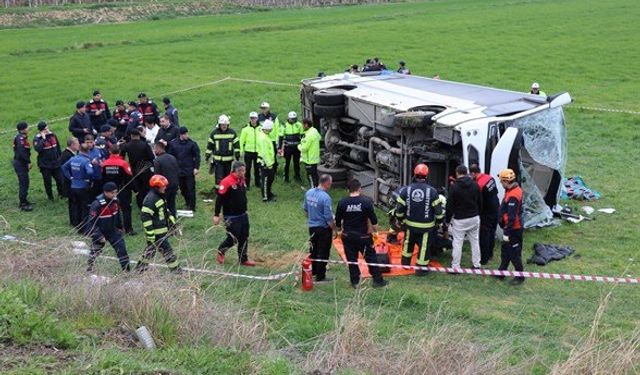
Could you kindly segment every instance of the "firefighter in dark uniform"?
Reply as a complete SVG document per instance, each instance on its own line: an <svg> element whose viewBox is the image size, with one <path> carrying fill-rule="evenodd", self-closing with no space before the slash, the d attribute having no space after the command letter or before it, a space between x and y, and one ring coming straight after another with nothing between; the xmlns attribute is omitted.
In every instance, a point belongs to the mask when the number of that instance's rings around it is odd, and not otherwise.
<svg viewBox="0 0 640 375"><path fill-rule="evenodd" d="M279 146L280 152L285 157L284 176L285 182L289 183L289 173L291 161L293 160L294 177L297 182L301 182L300 169L300 161L301 153L298 146L304 133L303 125L298 121L296 112L292 111L288 113L288 120L280 128L280 142Z"/></svg>
<svg viewBox="0 0 640 375"><path fill-rule="evenodd" d="M103 100L101 94L99 90L95 90L93 93L93 97L86 105L86 110L89 115L92 127L96 132L100 132L101 127L107 124L107 121L110 119L111 115L107 102Z"/></svg>
<svg viewBox="0 0 640 375"><path fill-rule="evenodd" d="M223 114L219 117L217 127L212 131L208 140L207 149L205 152L205 161L211 159L210 173L214 174L215 178L215 183L214 188L217 189L221 180L231 173L231 165L234 160L239 160L240 156L240 145L238 137L235 131L229 127L229 117Z"/></svg>
<svg viewBox="0 0 640 375"><path fill-rule="evenodd" d="M18 132L13 141L14 158L12 163L18 179L19 189L19 206L22 211L32 211L33 208L31 203L27 200L29 185L29 171L31 168L31 163L30 159L31 153L31 146L28 139L28 124L25 122L20 122L15 126Z"/></svg>
<svg viewBox="0 0 640 375"><path fill-rule="evenodd" d="M109 158L104 161L101 166L103 179L104 182L111 182L115 183L118 189L118 197L120 210L122 214L122 219L124 231L130 235L135 235L132 225L131 203L132 195L130 182L133 176L131 168L128 162L124 160L120 154L120 149L118 145L111 145L110 154Z"/></svg>
<svg viewBox="0 0 640 375"><path fill-rule="evenodd" d="M127 157L133 172L134 180L132 184L132 188L136 193L136 203L141 209L144 198L149 190L148 182L152 175L151 168L155 157L149 144L141 138L139 130L134 129L129 133L131 140L120 147L120 152L123 157Z"/></svg>
<svg viewBox="0 0 640 375"><path fill-rule="evenodd" d="M225 252L236 244L238 249L239 263L244 266L255 266L255 262L249 260L247 252L248 246L249 229L250 229L247 211L246 182L245 175L246 171L246 167L244 163L239 161L235 161L232 166L232 172L220 182L219 188L218 188L213 220L214 225L220 224L221 220L220 212L223 212L223 218L227 229L227 238L219 245L217 259L218 263L223 264L225 259Z"/></svg>
<svg viewBox="0 0 640 375"><path fill-rule="evenodd" d="M125 138L126 136L128 126L130 117L128 112L123 101L118 99L116 102L116 108L113 113L112 119L116 129L115 132L115 137L118 141Z"/></svg>
<svg viewBox="0 0 640 375"><path fill-rule="evenodd" d="M87 272L94 272L96 259L100 254L108 241L116 252L122 270L126 271L130 271L129 261L125 241L122 235L122 224L120 218L118 199L118 190L117 185L113 182L106 182L103 187L103 193L98 196L91 204L88 217L85 221L85 232L92 239L92 244L88 261Z"/></svg>
<svg viewBox="0 0 640 375"><path fill-rule="evenodd" d="M33 138L33 147L38 153L37 162L42 175L46 194L49 200L54 200L52 189L52 177L55 181L59 197L64 195L64 179L60 168L59 159L61 155L61 150L58 138L54 133L49 130L46 122L42 121L38 125L38 129L39 133Z"/></svg>
<svg viewBox="0 0 640 375"><path fill-rule="evenodd" d="M480 264L486 265L493 256L493 251L495 244L495 235L497 227L500 203L498 197L498 192L496 182L492 176L482 173L478 165L475 164L470 167L469 171L481 190L482 203L480 217L480 224L479 239L481 254L481 259Z"/></svg>
<svg viewBox="0 0 640 375"><path fill-rule="evenodd" d="M74 137L78 138L79 142L82 143L84 142L84 137L90 134L94 135L94 131L92 127L91 120L89 116L86 112L86 105L84 101L80 101L76 103L76 111L69 121L69 130Z"/></svg>
<svg viewBox="0 0 640 375"><path fill-rule="evenodd" d="M141 92L138 96L139 100L138 109L143 119L149 118L153 119L153 123L157 124L159 121L159 115L157 105L150 100L145 93Z"/></svg>
<svg viewBox="0 0 640 375"><path fill-rule="evenodd" d="M505 194L499 210L500 220L499 224L503 231L503 240L501 248L501 263L498 270L506 270L511 262L516 271L523 271L522 254L523 232L523 192L516 179L514 171L510 169L504 169L499 174L500 183L505 190ZM524 277L515 277L510 282L511 285L517 285L524 282ZM500 279L504 279L504 276L499 276Z"/></svg>
<svg viewBox="0 0 640 375"><path fill-rule="evenodd" d="M184 198L188 210L196 211L196 177L199 173L200 165L200 148L196 142L189 138L188 129L184 126L179 129L179 138L171 141L169 145L168 152L174 156L178 162L179 168L178 180L180 191Z"/></svg>
<svg viewBox="0 0 640 375"><path fill-rule="evenodd" d="M143 205L141 211L141 217L146 238L147 245L143 255L135 269L141 272L146 270L149 264L153 259L157 250L160 250L166 261L168 268L172 271L181 272L180 265L168 239L174 229L176 222L175 217L168 211L164 197L165 192L168 185L168 181L164 176L158 175L153 175L149 181L150 190L144 199Z"/></svg>
<svg viewBox="0 0 640 375"><path fill-rule="evenodd" d="M442 222L444 218L441 201L438 192L426 182L429 170L426 164L418 164L414 169L415 182L401 188L397 198L396 216L406 228L403 244L402 259L402 265L410 265L415 245L419 245L419 253L416 264L418 266L428 266L431 255L430 251L431 243L435 234L436 226ZM416 276L424 276L429 272L425 270L416 270Z"/></svg>

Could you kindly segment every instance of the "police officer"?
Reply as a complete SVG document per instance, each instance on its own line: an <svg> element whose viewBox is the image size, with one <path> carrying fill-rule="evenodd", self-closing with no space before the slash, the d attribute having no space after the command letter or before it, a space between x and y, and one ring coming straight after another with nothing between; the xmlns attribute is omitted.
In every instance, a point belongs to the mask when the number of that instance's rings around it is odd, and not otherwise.
<svg viewBox="0 0 640 375"><path fill-rule="evenodd" d="M516 179L514 171L510 169L504 169L499 174L500 183L505 190L505 194L499 210L500 220L499 224L503 231L503 240L501 248L501 263L498 270L506 270L511 262L516 271L523 271L522 255L523 231L523 221L522 217L523 213L523 192ZM524 283L524 277L515 277L510 282L511 286ZM499 276L500 279L504 279L504 276Z"/></svg>
<svg viewBox="0 0 640 375"><path fill-rule="evenodd" d="M150 100L144 92L140 92L138 96L139 102L137 106L140 113L143 118L150 118L154 121L152 122L157 124L159 120L159 116L156 104Z"/></svg>
<svg viewBox="0 0 640 375"><path fill-rule="evenodd" d="M80 143L76 137L70 137L67 141L67 147L62 152L60 157L59 157L57 165L61 167L63 165L70 159L75 156L78 152L80 147ZM62 191L62 196L68 199L69 195L70 185L68 180L65 178L62 179L63 184Z"/></svg>
<svg viewBox="0 0 640 375"><path fill-rule="evenodd" d="M416 264L420 266L428 266L430 258L430 245L437 225L443 220L444 216L439 195L435 189L426 182L429 170L426 164L418 164L414 169L415 181L409 185L402 187L397 198L396 216L406 227L403 244L402 259L402 265L410 265L415 245L419 245L419 253ZM425 270L416 270L416 276L424 276L429 272Z"/></svg>
<svg viewBox="0 0 640 375"><path fill-rule="evenodd" d="M186 205L188 210L196 211L196 177L199 173L201 159L200 158L200 149L197 143L189 138L188 128L183 126L179 130L179 138L171 141L169 145L168 152L176 158L179 168L178 179L180 191L185 200Z"/></svg>
<svg viewBox="0 0 640 375"><path fill-rule="evenodd" d="M171 125L170 119L167 115L163 115L160 119L160 126L154 138L156 142L161 142L166 146L174 139L178 138L179 134L179 128L172 124Z"/></svg>
<svg viewBox="0 0 640 375"><path fill-rule="evenodd" d="M163 101L164 106L165 110L165 116L168 116L169 119L171 124L179 128L180 127L178 111L171 103L170 98L166 97L164 97L162 101Z"/></svg>
<svg viewBox="0 0 640 375"><path fill-rule="evenodd" d="M92 127L96 132L100 132L103 125L106 125L111 115L107 102L102 99L101 93L98 89L93 92L93 97L86 105L86 110L89 115Z"/></svg>
<svg viewBox="0 0 640 375"><path fill-rule="evenodd" d="M239 263L244 266L255 266L255 262L249 260L247 252L248 246L249 229L250 229L247 211L247 202L245 176L246 168L244 163L239 161L235 161L232 166L232 172L220 182L219 188L218 188L213 220L214 225L220 224L221 220L220 212L222 212L224 221L227 229L227 237L218 248L217 260L220 265L224 263L226 251L237 243Z"/></svg>
<svg viewBox="0 0 640 375"><path fill-rule="evenodd" d="M112 119L116 129L114 134L117 141L125 138L127 134L127 130L129 123L130 116L122 100L116 100L116 108L113 113Z"/></svg>
<svg viewBox="0 0 640 375"><path fill-rule="evenodd" d="M277 147L279 143L280 131L280 122L278 116L275 112L270 112L270 104L267 102L262 102L260 106L261 111L258 118L259 124L263 125L266 120L272 121L273 129L269 136L273 144L274 151L277 155ZM274 173L277 173L278 162L276 157L274 165Z"/></svg>
<svg viewBox="0 0 640 375"><path fill-rule="evenodd" d="M284 176L285 182L289 183L289 171L292 158L293 160L294 179L299 182L301 181L300 172L300 159L301 153L298 147L300 143L302 135L304 133L302 124L298 121L296 112L289 112L287 121L284 125L280 127L280 143L279 147L280 153L284 155L285 159Z"/></svg>
<svg viewBox="0 0 640 375"><path fill-rule="evenodd" d="M57 190L59 196L63 196L64 192L64 179L60 169L60 165L58 161L61 155L61 150L58 138L54 133L49 130L46 122L42 121L38 123L38 132L33 140L33 147L38 153L37 162L42 176L46 194L49 200L53 200L52 183L51 184L52 176L55 181Z"/></svg>
<svg viewBox="0 0 640 375"><path fill-rule="evenodd" d="M479 187L481 193L482 205L480 216L480 232L479 237L481 257L480 263L485 266L493 256L493 251L495 243L495 235L497 227L500 203L498 198L497 187L494 178L487 174L482 173L478 165L474 163L469 169L472 176Z"/></svg>
<svg viewBox="0 0 640 375"><path fill-rule="evenodd" d="M134 176L133 179L132 188L136 193L136 203L140 209L142 206L143 200L149 190L148 182L152 175L151 168L153 165L154 154L149 144L141 138L139 130L133 129L130 133L130 141L121 146L120 152L123 157L127 157Z"/></svg>
<svg viewBox="0 0 640 375"><path fill-rule="evenodd" d="M100 128L100 132L95 141L95 147L99 152L101 156L101 160L105 160L109 157L111 146L116 143L113 137L113 133L112 129L110 125L104 125Z"/></svg>
<svg viewBox="0 0 640 375"><path fill-rule="evenodd" d="M129 141L129 134L133 129L137 129L138 127L143 125L143 117L141 113L138 108L138 104L134 101L130 101L128 104L128 109L129 121L125 135L125 140Z"/></svg>
<svg viewBox="0 0 640 375"><path fill-rule="evenodd" d="M305 118L303 121L304 134L298 147L301 153L301 159L304 164L307 175L311 188L317 186L318 182L318 176L317 167L320 162L320 141L321 137L311 120Z"/></svg>
<svg viewBox="0 0 640 375"><path fill-rule="evenodd" d="M172 215L176 216L176 198L179 185L179 166L178 162L174 156L166 152L166 148L163 143L156 143L154 146L154 150L156 157L153 161L154 173L157 175L162 175L169 181L164 196L167 205L167 209L171 212Z"/></svg>
<svg viewBox="0 0 640 375"><path fill-rule="evenodd" d="M88 149L87 153L92 164L94 168L93 171L93 183L90 190L90 202L94 200L102 191L102 178L100 166L105 159L105 155L103 154L102 150L96 147L95 141L93 135L86 135L84 143L87 145Z"/></svg>
<svg viewBox="0 0 640 375"><path fill-rule="evenodd" d="M335 220L337 230L341 235L347 259L350 262L357 263L359 254L362 254L367 263L377 263L376 253L373 247L373 236L369 229L369 222L371 223L374 233L378 231L377 223L378 223L372 200L361 195L361 185L360 181L354 178L348 182L347 186L349 191L349 196L344 198L339 201L336 211ZM372 276L373 280L373 287L382 287L388 284L383 278L381 271L377 266L368 265L369 272ZM350 279L352 287L357 288L360 282L360 270L358 264L349 264Z"/></svg>
<svg viewBox="0 0 640 375"><path fill-rule="evenodd" d="M29 171L32 165L30 160L31 152L31 146L28 139L28 124L25 122L19 122L16 126L18 134L14 137L13 144L14 157L12 163L18 179L19 189L19 206L22 211L32 211L33 208L31 203L27 200L29 185Z"/></svg>
<svg viewBox="0 0 640 375"><path fill-rule="evenodd" d="M257 147L258 151L258 163L260 166L260 174L261 178L262 202L275 201L275 194L272 193L272 186L275 174L276 154L269 135L273 130L273 122L270 120L265 120L262 125L260 134L259 134Z"/></svg>
<svg viewBox="0 0 640 375"><path fill-rule="evenodd" d="M80 225L88 213L88 207L91 202L91 189L92 183L95 179L96 172L89 155L89 147L86 143L80 144L80 150L79 154L68 160L61 168L63 174L70 182L70 190L68 203L69 205L69 216L70 224L81 232L82 229Z"/></svg>
<svg viewBox="0 0 640 375"><path fill-rule="evenodd" d="M249 122L241 131L239 143L240 147L240 151L244 156L244 162L246 166L246 189L249 190L250 186L252 168L254 173L255 186L260 187L261 186L258 162L257 145L258 138L261 131L261 127L258 121L258 114L252 111L249 115Z"/></svg>
<svg viewBox="0 0 640 375"><path fill-rule="evenodd" d="M122 235L122 224L120 217L118 199L118 190L117 185L113 182L106 182L103 187L103 193L98 196L92 203L90 207L88 216L85 222L85 231L92 241L92 244L88 261L87 272L93 272L95 267L95 261L108 241L116 252L122 270L126 271L130 271L129 261L125 241Z"/></svg>
<svg viewBox="0 0 640 375"><path fill-rule="evenodd" d="M76 102L76 111L69 121L69 130L74 137L78 138L79 142L83 144L85 135L94 134L94 132L89 115L86 112L86 103L82 101Z"/></svg>
<svg viewBox="0 0 640 375"><path fill-rule="evenodd" d="M136 234L132 227L131 204L131 200L132 196L130 183L133 176L131 168L128 162L124 160L120 154L120 149L118 145L112 145L110 151L110 156L102 163L101 167L103 179L106 187L106 182L111 182L115 183L118 189L118 193L119 207L122 214L122 219L124 231L130 235Z"/></svg>
<svg viewBox="0 0 640 375"><path fill-rule="evenodd" d="M144 199L141 211L141 218L145 233L147 245L143 255L135 269L141 272L146 270L149 264L153 259L157 250L161 252L164 257L168 267L172 271L177 272L181 271L179 262L169 242L168 238L172 233L176 225L176 221L175 217L167 208L165 197L166 190L169 183L165 177L161 175L153 175L149 181L150 189Z"/></svg>
<svg viewBox="0 0 640 375"><path fill-rule="evenodd" d="M530 94L546 97L547 96L545 92L540 90L540 86L538 82L533 82L531 86Z"/></svg>
<svg viewBox="0 0 640 375"><path fill-rule="evenodd" d="M218 123L215 129L211 132L205 153L205 159L207 162L211 158L210 172L214 172L215 180L214 188L218 188L219 182L231 172L231 165L234 160L239 160L240 156L240 142L235 131L229 128L230 122L228 116L222 114L218 119Z"/></svg>

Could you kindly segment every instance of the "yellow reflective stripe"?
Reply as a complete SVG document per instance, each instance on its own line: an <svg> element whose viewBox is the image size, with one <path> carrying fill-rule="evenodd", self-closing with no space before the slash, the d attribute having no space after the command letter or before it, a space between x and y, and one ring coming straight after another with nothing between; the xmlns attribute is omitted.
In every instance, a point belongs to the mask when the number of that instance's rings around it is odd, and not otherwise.
<svg viewBox="0 0 640 375"><path fill-rule="evenodd" d="M155 206L158 207L158 208L163 206L164 204L164 200L161 199L159 200L156 202L155 201Z"/></svg>
<svg viewBox="0 0 640 375"><path fill-rule="evenodd" d="M149 242L154 242L155 240L155 236L147 236L146 239Z"/></svg>
<svg viewBox="0 0 640 375"><path fill-rule="evenodd" d="M406 201L402 199L402 198L398 196L396 199L397 202L403 205L406 205Z"/></svg>
<svg viewBox="0 0 640 375"><path fill-rule="evenodd" d="M439 198L433 201L432 203L432 207L436 207L437 205L442 204L442 202L440 198L439 196Z"/></svg>
<svg viewBox="0 0 640 375"><path fill-rule="evenodd" d="M158 228L154 230L156 231L154 231L156 235L161 234L167 233L168 232L168 228L164 227L165 228Z"/></svg>
<svg viewBox="0 0 640 375"><path fill-rule="evenodd" d="M423 234L422 245L419 252L418 258L416 262L417 265L425 266L429 264L429 259L426 259L428 239L429 237L429 232L427 232Z"/></svg>
<svg viewBox="0 0 640 375"><path fill-rule="evenodd" d="M144 205L141 209L141 212L148 213L153 215L155 213L152 209L145 206Z"/></svg>
<svg viewBox="0 0 640 375"><path fill-rule="evenodd" d="M234 160L234 156L227 156L213 155L213 159L215 160L222 161L232 161Z"/></svg>
<svg viewBox="0 0 640 375"><path fill-rule="evenodd" d="M445 217L445 214L439 214L441 215L436 215L435 218L437 219L441 219Z"/></svg>
<svg viewBox="0 0 640 375"><path fill-rule="evenodd" d="M405 214L403 213L397 212L396 210L395 215L397 218L401 218L405 217Z"/></svg>
<svg viewBox="0 0 640 375"><path fill-rule="evenodd" d="M174 216L172 215L169 216L169 221L174 224L176 223L176 220Z"/></svg>
<svg viewBox="0 0 640 375"><path fill-rule="evenodd" d="M235 137L235 134L214 134L213 138L217 140L226 139L231 139Z"/></svg>
<svg viewBox="0 0 640 375"><path fill-rule="evenodd" d="M408 226L416 228L424 229L431 228L435 226L435 224L434 222L430 222L426 223L418 222L407 220L405 220L405 224Z"/></svg>
<svg viewBox="0 0 640 375"><path fill-rule="evenodd" d="M149 221L145 221L142 223L144 227L148 227L152 225L153 223L153 221L151 220L147 220Z"/></svg>
<svg viewBox="0 0 640 375"><path fill-rule="evenodd" d="M405 257L411 257L413 253L413 249L412 248L410 253L408 250L408 246L410 239L410 231L405 231L405 237L403 243L403 247L402 256Z"/></svg>
<svg viewBox="0 0 640 375"><path fill-rule="evenodd" d="M214 140L210 137L209 136L208 142L210 143L214 143Z"/></svg>
<svg viewBox="0 0 640 375"><path fill-rule="evenodd" d="M180 264L178 260L176 260L172 262L167 264L168 268L173 269L178 268Z"/></svg>

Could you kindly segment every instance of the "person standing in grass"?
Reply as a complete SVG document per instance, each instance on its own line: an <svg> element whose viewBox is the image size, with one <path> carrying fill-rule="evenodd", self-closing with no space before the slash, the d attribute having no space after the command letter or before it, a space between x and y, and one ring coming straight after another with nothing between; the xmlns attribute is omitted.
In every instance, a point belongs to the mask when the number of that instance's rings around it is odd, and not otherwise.
<svg viewBox="0 0 640 375"><path fill-rule="evenodd" d="M80 147L80 143L76 137L70 137L67 141L67 147L62 152L58 160L58 164L60 168L70 159L76 155ZM65 178L63 178L62 196L65 198L69 198L69 194L70 186L69 181Z"/></svg>
<svg viewBox="0 0 640 375"><path fill-rule="evenodd" d="M33 208L31 203L27 200L29 185L29 172L32 166L30 158L31 154L31 146L28 139L28 124L25 122L20 122L15 126L18 132L13 141L13 152L14 150L13 166L18 179L19 194L19 206L22 211L32 211Z"/></svg>
<svg viewBox="0 0 640 375"><path fill-rule="evenodd" d="M229 175L231 171L232 162L240 159L240 144L239 139L235 131L230 128L230 120L228 116L222 114L218 119L217 125L210 134L207 145L207 149L205 152L205 162L211 160L211 166L209 170L213 172L215 179L215 183L214 188L217 189L219 184L222 179Z"/></svg>
<svg viewBox="0 0 640 375"><path fill-rule="evenodd" d="M251 174L252 168L254 173L255 186L259 188L261 185L258 161L257 146L259 135L261 132L261 127L258 121L258 114L252 111L249 115L249 122L241 131L239 143L240 151L244 157L244 162L246 165L246 189L249 190L251 179Z"/></svg>
<svg viewBox="0 0 640 375"><path fill-rule="evenodd" d="M78 101L76 104L76 111L69 121L69 130L72 135L78 139L80 143L84 143L84 136L95 133L92 127L91 120L89 116L86 112L86 103L82 101Z"/></svg>
<svg viewBox="0 0 640 375"><path fill-rule="evenodd" d="M293 164L294 178L297 182L301 182L300 169L300 161L301 153L298 147L300 143L302 134L304 133L302 124L298 120L296 112L292 111L288 113L288 120L280 127L280 142L279 146L280 154L283 154L285 158L284 175L284 180L287 184L290 181L289 176L291 162L293 159Z"/></svg>
<svg viewBox="0 0 640 375"><path fill-rule="evenodd" d="M151 118L156 125L159 120L159 115L158 111L157 106L154 102L150 100L144 92L141 92L138 96L139 101L137 106L140 113L144 119Z"/></svg>
<svg viewBox="0 0 640 375"><path fill-rule="evenodd" d="M57 191L59 196L63 196L64 192L64 179L60 168L59 159L61 155L61 148L57 137L54 133L50 131L46 122L42 121L38 125L38 132L33 140L33 147L38 153L37 161L43 180L45 191L49 200L53 201L54 198L52 188L52 177L55 182Z"/></svg>
<svg viewBox="0 0 640 375"><path fill-rule="evenodd" d="M153 161L154 173L157 175L162 175L169 181L164 193L164 199L166 202L167 208L175 217L177 213L176 208L176 199L179 186L179 176L180 168L177 159L172 155L166 152L166 146L162 143L156 143L154 146L154 150L156 157Z"/></svg>
<svg viewBox="0 0 640 375"><path fill-rule="evenodd" d="M101 93L98 89L93 92L93 97L86 105L86 110L89 116L92 127L95 132L100 132L103 125L106 125L111 115L107 102L102 99Z"/></svg>
<svg viewBox="0 0 640 375"><path fill-rule="evenodd" d="M320 145L321 135L313 125L312 120L305 118L303 121L304 134L298 147L301 153L301 160L305 165L305 169L310 186L312 188L318 185L318 175L317 168L320 161Z"/></svg>
<svg viewBox="0 0 640 375"><path fill-rule="evenodd" d="M148 182L152 175L151 167L153 166L154 154L150 146L145 140L141 139L141 135L139 129L132 129L129 134L130 140L119 148L122 156L127 158L133 172L133 176L132 190L136 192L136 203L140 209L142 206L143 200L149 190Z"/></svg>
<svg viewBox="0 0 640 375"><path fill-rule="evenodd" d="M369 229L369 221L373 227L374 233L378 231L377 223L378 223L372 200L361 195L362 190L360 181L354 178L348 182L347 186L349 191L349 196L340 200L337 207L335 219L336 227L341 236L348 262L357 262L360 252L367 263L377 263L376 253L373 247L373 236ZM389 283L384 280L379 267L370 265L367 267L373 279L373 287L381 287L385 286ZM349 264L350 281L353 288L358 288L360 281L360 269L358 264Z"/></svg>
<svg viewBox="0 0 640 375"><path fill-rule="evenodd" d="M479 238L481 258L480 263L486 265L493 256L493 251L495 244L495 236L498 220L498 214L500 203L498 197L497 188L495 180L489 175L482 173L478 165L473 163L470 168L471 175L478 185L481 193L482 201L482 207L480 215L480 229Z"/></svg>
<svg viewBox="0 0 640 375"><path fill-rule="evenodd" d="M82 228L80 226L83 219L87 217L88 211L88 207L91 202L91 184L96 178L96 173L89 155L89 146L85 143L80 144L80 150L79 154L68 160L61 168L66 179L70 181L70 190L68 202L69 206L69 218L70 224L81 232Z"/></svg>
<svg viewBox="0 0 640 375"><path fill-rule="evenodd" d="M522 218L523 192L516 179L514 171L510 169L504 169L499 174L500 183L506 191L500 207L500 226L503 230L503 240L501 250L501 263L498 270L506 270L511 262L516 271L523 271L522 254L523 233ZM518 285L524 282L524 277L515 277L510 282L511 285ZM499 279L504 279L504 276L498 276Z"/></svg>
<svg viewBox="0 0 640 375"><path fill-rule="evenodd" d="M200 165L200 149L197 143L189 138L188 128L183 126L179 130L179 138L172 140L169 144L168 152L176 158L179 168L178 178L179 188L187 206L187 209L195 212L196 208L196 177L199 173Z"/></svg>
<svg viewBox="0 0 640 375"><path fill-rule="evenodd" d="M162 101L163 101L164 106L165 110L165 114L164 115L168 117L170 121L171 124L178 128L180 128L179 118L178 111L171 103L171 102L170 98L166 97L164 97Z"/></svg>
<svg viewBox="0 0 640 375"><path fill-rule="evenodd" d="M261 127L261 131L258 138L258 143L257 147L258 151L258 162L260 166L261 185L262 195L262 201L266 202L275 201L276 195L272 193L272 185L274 180L276 160L276 153L269 135L273 130L273 124L271 120L265 120Z"/></svg>
<svg viewBox="0 0 640 375"><path fill-rule="evenodd" d="M316 282L326 282L333 280L330 278L326 277L326 264L323 260L328 260L333 239L336 232L336 225L332 211L332 200L328 193L332 184L332 176L324 174L319 178L319 185L307 191L304 198L303 209L308 220L310 250L310 258L321 260L312 262L312 275L316 277Z"/></svg>
<svg viewBox="0 0 640 375"><path fill-rule="evenodd" d="M267 102L262 102L260 106L261 111L258 118L259 124L264 125L265 120L270 120L272 123L273 131L268 134L272 142L272 146L276 155L277 155L277 147L279 143L280 131L280 123L277 113L270 111L270 104ZM277 175L278 162L276 157L273 167L274 171L274 177L276 173Z"/></svg>

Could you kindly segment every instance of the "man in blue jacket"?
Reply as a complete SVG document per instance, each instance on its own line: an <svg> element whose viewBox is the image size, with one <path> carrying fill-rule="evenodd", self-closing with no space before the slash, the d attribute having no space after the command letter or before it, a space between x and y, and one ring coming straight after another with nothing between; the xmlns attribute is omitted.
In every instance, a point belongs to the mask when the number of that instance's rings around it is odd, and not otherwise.
<svg viewBox="0 0 640 375"><path fill-rule="evenodd" d="M89 147L86 143L81 144L79 154L68 160L62 167L62 171L64 175L70 182L70 190L68 203L69 205L69 216L70 224L80 230L79 226L84 218L87 217L91 200L90 192L92 181L95 181L95 169L88 154Z"/></svg>
<svg viewBox="0 0 640 375"><path fill-rule="evenodd" d="M196 181L195 179L199 172L201 159L200 158L200 150L198 144L189 138L188 130L185 126L179 128L179 138L170 141L168 151L171 154L176 158L179 166L178 182L181 193L184 198L188 210L195 211L196 205Z"/></svg>

